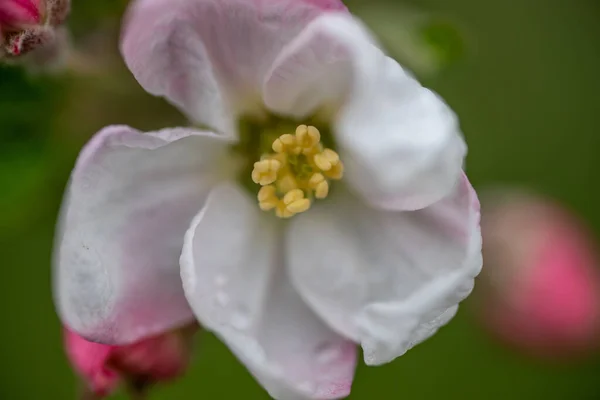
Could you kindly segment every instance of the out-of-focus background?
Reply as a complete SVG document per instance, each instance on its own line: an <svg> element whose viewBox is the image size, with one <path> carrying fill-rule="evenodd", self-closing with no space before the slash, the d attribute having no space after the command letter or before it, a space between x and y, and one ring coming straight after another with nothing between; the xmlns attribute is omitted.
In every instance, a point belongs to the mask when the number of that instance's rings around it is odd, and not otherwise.
<svg viewBox="0 0 600 400"><path fill-rule="evenodd" d="M470 150L466 171L477 190L518 185L543 194L574 214L587 225L592 244L600 233L600 212L597 187L600 168L600 53L600 3L595 0L416 0L409 2L390 0L347 0L348 7L367 22L394 56L413 69L426 85L440 93L460 117ZM0 318L0 399L73 399L78 385L63 353L60 323L55 315L51 291L51 253L54 225L64 187L80 147L98 130L107 124L129 124L143 130L183 124L185 119L164 102L146 95L122 64L117 52L117 32L125 0L75 1L69 24L78 53L67 71L50 75L33 75L18 67L0 67ZM379 368L359 367L351 399L493 399L587 400L600 399L600 361L591 345L574 359L559 360L533 356L518 346L507 346L482 324L477 295L470 298L454 320L431 339L390 364ZM269 398L217 338L205 333L199 340L194 362L186 376L173 385L156 387L150 399L264 399Z"/></svg>

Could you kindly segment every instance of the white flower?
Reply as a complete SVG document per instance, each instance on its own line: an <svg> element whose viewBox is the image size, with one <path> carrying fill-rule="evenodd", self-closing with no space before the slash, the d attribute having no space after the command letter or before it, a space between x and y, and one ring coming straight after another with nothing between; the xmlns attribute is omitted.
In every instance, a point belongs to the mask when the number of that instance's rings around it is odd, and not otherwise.
<svg viewBox="0 0 600 400"><path fill-rule="evenodd" d="M105 128L84 148L73 173L62 213L56 256L56 288L58 308L65 323L84 337L105 343L126 344L188 322L193 317L223 340L267 390L277 399L327 399L344 397L349 393L356 359L356 343L362 345L367 365L387 363L427 338L454 316L459 302L469 294L482 264L478 201L461 168L466 148L453 113L435 94L421 86L393 60L385 56L362 25L351 17L338 1L258 0L137 0L130 10L122 43L124 58L141 85L150 93L167 97L194 121L210 127L212 132L180 128L143 134L125 126Z"/></svg>

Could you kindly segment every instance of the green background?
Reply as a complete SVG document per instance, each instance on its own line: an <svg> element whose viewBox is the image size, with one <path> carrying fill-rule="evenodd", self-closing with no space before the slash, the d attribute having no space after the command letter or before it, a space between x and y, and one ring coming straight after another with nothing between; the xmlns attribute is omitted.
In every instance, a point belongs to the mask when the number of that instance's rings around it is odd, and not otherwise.
<svg viewBox="0 0 600 400"><path fill-rule="evenodd" d="M600 3L595 0L416 0L410 3L456 27L459 37L448 41L436 34L429 41L439 47L443 68L437 74L424 76L425 83L440 93L460 116L470 150L467 163L469 175L477 190L498 184L527 185L556 198L584 217L597 235L600 229L600 209L597 204L600 138ZM183 119L165 104L144 94L111 51L101 57L114 60L102 75L78 76L72 73L54 77L32 77L15 68L0 68L0 258L2 265L0 284L0 399L74 399L78 384L63 355L60 326L52 305L50 263L53 227L64 186L80 146L104 124L127 123L144 130L179 123ZM454 321L433 338L387 366L376 368L359 367L351 398L360 399L600 399L600 364L597 359L574 365L541 363L501 347L479 329L467 307L463 307ZM194 364L187 375L174 385L160 387L153 391L150 399L264 399L269 398L218 340L206 333L199 338ZM116 0L88 1L75 2L71 25L79 44L95 43L89 33L102 29L114 33L122 3ZM382 1L352 1L347 4L375 28L385 34L384 41L394 53L394 27L401 23L404 9L390 0L392 10L374 18L373 9L387 6ZM110 38L106 47L116 49L116 38Z"/></svg>

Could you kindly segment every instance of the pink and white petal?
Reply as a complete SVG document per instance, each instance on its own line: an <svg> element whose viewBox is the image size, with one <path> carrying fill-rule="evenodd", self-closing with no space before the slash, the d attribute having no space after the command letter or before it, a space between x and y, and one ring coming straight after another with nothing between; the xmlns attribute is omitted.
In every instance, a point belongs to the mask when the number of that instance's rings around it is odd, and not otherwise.
<svg viewBox="0 0 600 400"><path fill-rule="evenodd" d="M333 128L346 168L346 179L370 204L395 210L413 210L423 208L438 201L448 195L459 179L466 150L456 117L446 104L433 92L423 87L395 61L384 54L364 27L350 16L339 13L329 13L316 18L296 39L283 50L264 84L264 96L267 106L280 113L302 117L322 107L328 110L338 110L334 116Z"/></svg>
<svg viewBox="0 0 600 400"><path fill-rule="evenodd" d="M335 36L323 29L320 21L324 18L319 17L311 23L288 45L284 48L275 61L266 77L263 87L263 100L268 109L274 113L291 116L297 118L302 118L324 109L330 113L338 110L343 103L349 91L352 78L351 57L351 51Z"/></svg>
<svg viewBox="0 0 600 400"><path fill-rule="evenodd" d="M293 288L288 278L281 251L279 223L272 215L262 212L251 197L235 186L223 184L212 191L204 208L196 217L186 235L181 261L181 270L185 293L195 314L202 325L219 336L272 396L277 399L335 399L347 396L350 390L356 362L356 345L331 331L307 306Z"/></svg>
<svg viewBox="0 0 600 400"><path fill-rule="evenodd" d="M290 41L316 16L327 11L346 10L341 0L136 0L132 5L127 17L121 44L125 61L141 85L152 94L166 97L196 122L203 123L221 132L232 133L235 129L234 119L238 114L257 112L261 107L261 85L268 70L283 46Z"/></svg>
<svg viewBox="0 0 600 400"><path fill-rule="evenodd" d="M227 142L216 134L188 129L168 129L145 134L125 126L111 126L99 132L82 151L72 174L62 207L54 256L54 274L55 296L60 316L65 324L88 340L109 344L127 344L187 323L194 318L183 293L178 262L186 229L222 170L214 168L227 149Z"/></svg>
<svg viewBox="0 0 600 400"><path fill-rule="evenodd" d="M474 280L482 265L479 214L475 194L465 177L459 182L450 196L423 210L395 212L370 208L359 200L342 191L333 194L331 201L316 205L310 212L294 217L287 241L291 279L295 287L316 312L339 332L362 345L366 364L375 365L391 361L430 336L454 316L458 304L471 292Z"/></svg>

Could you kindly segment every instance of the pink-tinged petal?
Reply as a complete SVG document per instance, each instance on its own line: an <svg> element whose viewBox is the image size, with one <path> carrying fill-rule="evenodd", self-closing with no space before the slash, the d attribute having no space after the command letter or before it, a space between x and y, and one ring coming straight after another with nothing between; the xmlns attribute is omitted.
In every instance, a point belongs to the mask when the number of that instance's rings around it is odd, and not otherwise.
<svg viewBox="0 0 600 400"><path fill-rule="evenodd" d="M324 110L333 113L339 109L348 93L351 79L350 53L336 38L318 31L320 25L318 20L311 24L294 41L284 48L276 60L268 74L263 87L263 100L268 109L278 114L291 116L300 119L316 112Z"/></svg>
<svg viewBox="0 0 600 400"><path fill-rule="evenodd" d="M460 178L466 147L459 129L456 116L436 94L423 87L395 61L381 51L367 30L350 16L339 13L329 13L316 18L295 40L284 49L265 82L264 95L266 105L277 112L301 117L322 108L333 113L333 126L338 146L346 167L345 178L370 204L395 210L414 210L423 208L447 196Z"/></svg>
<svg viewBox="0 0 600 400"><path fill-rule="evenodd" d="M372 365L388 362L403 354L414 345L428 338L453 317L459 303L471 292L475 276L479 273L482 264L479 213L474 206L475 194L465 176L449 197L423 210L394 212L370 208L348 193L340 191L328 202L317 204L309 212L294 217L287 241L291 277L295 287L316 312L340 333L362 344L366 363Z"/></svg>
<svg viewBox="0 0 600 400"><path fill-rule="evenodd" d="M87 339L108 344L128 344L189 322L193 317L183 293L178 262L185 232L197 210L202 206L209 189L224 171L217 165L227 150L227 144L222 138L210 133L188 129L169 129L145 134L125 126L112 126L98 133L82 151L72 174L62 208L55 249L55 296L60 316L65 324Z"/></svg>
<svg viewBox="0 0 600 400"><path fill-rule="evenodd" d="M278 114L288 115L298 118L302 118L315 112L324 110L334 113L339 110L348 95L352 82L352 52L345 43L334 34L330 33L324 25L330 19L323 15L311 22L294 40L284 47L271 67L263 85L263 97L265 105L272 111ZM369 36L359 38L363 40L371 40Z"/></svg>
<svg viewBox="0 0 600 400"><path fill-rule="evenodd" d="M127 17L121 43L123 55L128 66L142 86L153 95L164 96L194 120L222 132L230 133L235 130L235 117L241 113L255 113L261 106L261 86L267 72L283 46L293 38L313 19L322 12L346 9L340 0L251 0L136 0L132 5Z"/></svg>
<svg viewBox="0 0 600 400"><path fill-rule="evenodd" d="M346 397L350 390L356 362L356 346L333 332L307 307L289 282L278 239L281 234L277 220L259 209L254 200L237 187L226 185L217 188L211 193L204 208L194 220L186 235L181 264L185 292L191 306L202 325L219 336L275 399L334 399Z"/></svg>

